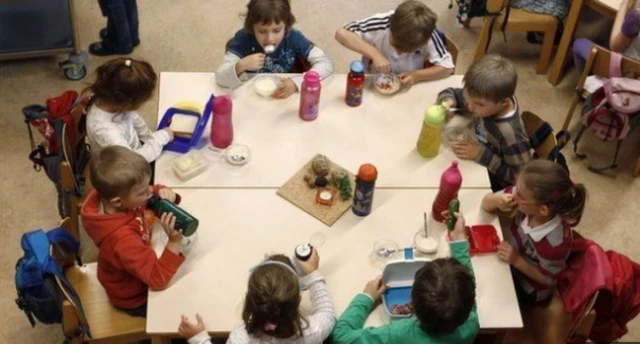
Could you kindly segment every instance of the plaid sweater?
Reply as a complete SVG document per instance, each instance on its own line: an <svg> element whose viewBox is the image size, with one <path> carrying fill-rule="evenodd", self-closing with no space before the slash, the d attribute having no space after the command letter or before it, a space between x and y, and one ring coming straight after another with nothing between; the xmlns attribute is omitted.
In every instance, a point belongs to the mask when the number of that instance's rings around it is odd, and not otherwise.
<svg viewBox="0 0 640 344"><path fill-rule="evenodd" d="M530 143L520 116L520 110L514 96L513 100L516 105L515 115L507 117L486 117L478 120L479 141L481 145L481 151L475 161L487 168L490 174L495 175L501 182L503 187L514 185L516 176L522 166L532 159ZM456 100L456 108L467 108L463 95L463 88L448 88L439 93L437 103L449 98Z"/></svg>

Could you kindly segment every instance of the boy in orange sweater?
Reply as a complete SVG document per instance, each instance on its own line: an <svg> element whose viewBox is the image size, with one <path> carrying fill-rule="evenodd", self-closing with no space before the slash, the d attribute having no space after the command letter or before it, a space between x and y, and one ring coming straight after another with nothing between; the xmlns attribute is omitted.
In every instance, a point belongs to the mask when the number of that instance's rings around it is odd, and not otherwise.
<svg viewBox="0 0 640 344"><path fill-rule="evenodd" d="M159 290L166 288L179 267L186 259L180 252L182 245L182 232L175 229L175 217L167 212L161 215L160 222L169 239L159 259L151 246L151 231L144 218L144 211L147 201L152 194L156 194L160 197L178 203L181 198L168 188L149 185L151 170L145 158L125 147L112 146L102 149L96 156L92 156L90 171L91 182L95 189L88 195L81 212L82 222L87 233L99 248L98 265L98 279L105 289L112 305L134 316L146 317L147 297L148 289Z"/></svg>

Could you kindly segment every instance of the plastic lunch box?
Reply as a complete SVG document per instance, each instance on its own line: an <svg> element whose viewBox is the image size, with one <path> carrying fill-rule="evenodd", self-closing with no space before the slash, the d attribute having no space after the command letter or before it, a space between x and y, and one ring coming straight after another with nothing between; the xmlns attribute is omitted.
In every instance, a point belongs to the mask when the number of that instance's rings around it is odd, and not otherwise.
<svg viewBox="0 0 640 344"><path fill-rule="evenodd" d="M213 100L215 96L212 94L205 107L204 112L201 114L192 110L182 109L172 107L168 109L163 116L158 126L158 131L168 126L169 128L173 115L178 114L190 115L199 117L199 119L193 134L190 139L178 137L176 137L164 147L164 149L180 153L187 153L191 148L196 146L200 140L204 132L205 128L213 110Z"/></svg>
<svg viewBox="0 0 640 344"><path fill-rule="evenodd" d="M411 301L411 292L415 274L430 259L419 258L414 258L413 248L404 248L405 259L389 262L384 268L382 277L387 289L382 296L383 305L387 313L392 319L399 319L411 317L414 314L392 314L392 307L395 305L404 305Z"/></svg>

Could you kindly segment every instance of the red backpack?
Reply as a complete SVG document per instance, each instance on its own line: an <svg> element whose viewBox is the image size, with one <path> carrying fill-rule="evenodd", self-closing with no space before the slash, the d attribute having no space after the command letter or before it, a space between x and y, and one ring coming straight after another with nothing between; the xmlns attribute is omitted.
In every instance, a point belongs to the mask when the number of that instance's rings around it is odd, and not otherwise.
<svg viewBox="0 0 640 344"><path fill-rule="evenodd" d="M621 54L611 53L610 72L610 78L598 89L588 97L582 110L582 126L574 142L574 151L579 158L584 159L588 156L577 152L578 143L583 133L587 128L595 137L604 142L617 141L614 157L612 164L604 167L597 168L589 166L589 169L595 172L600 172L607 169L617 168L617 158L621 144L631 130L634 117L640 112L640 80L622 77L621 65L622 59Z"/></svg>

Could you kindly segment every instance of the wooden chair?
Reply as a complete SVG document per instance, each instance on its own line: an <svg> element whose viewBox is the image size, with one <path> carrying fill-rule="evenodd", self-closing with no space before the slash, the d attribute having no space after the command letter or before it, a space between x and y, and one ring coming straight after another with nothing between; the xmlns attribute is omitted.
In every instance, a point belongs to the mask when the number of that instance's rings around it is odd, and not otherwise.
<svg viewBox="0 0 640 344"><path fill-rule="evenodd" d="M83 338L80 329L80 322L79 311L68 296L63 294L64 298L62 307L63 315L62 325L64 335L69 339L69 344L94 343L130 343L149 338L145 331L146 318L133 317L115 308L110 304L105 291L97 278L97 263L90 263L80 267L73 264L65 269L65 275L77 293L84 309L87 321L90 327L92 338ZM71 220L66 217L59 226L71 231Z"/></svg>
<svg viewBox="0 0 640 344"><path fill-rule="evenodd" d="M537 74L545 74L549 67L555 34L558 26L558 21L554 16L528 12L523 10L510 7L509 0L487 0L487 12L489 13L484 19L484 23L475 53L474 58L477 61L485 55L491 40L492 32L502 30L506 32L527 32L532 31L539 32L543 32L544 36L539 60L537 70Z"/></svg>
<svg viewBox="0 0 640 344"><path fill-rule="evenodd" d="M567 112L562 130L567 130L570 124L576 108L579 102L584 99L585 91L584 87L586 80L589 75L595 75L608 78L610 74L610 69L611 51L595 44L588 58L584 71L580 78L568 112ZM621 67L622 75L637 78L640 76L640 62L623 57L621 63ZM633 175L636 176L640 175L640 154L633 170ZM593 170L599 169L589 168Z"/></svg>
<svg viewBox="0 0 640 344"><path fill-rule="evenodd" d="M585 342L588 337L596 317L595 311L593 309L598 293L594 295L575 326L571 327L571 322L570 315L565 312L563 303L559 294L556 291L551 301L546 307L535 307L523 308L522 311L525 325L523 329L509 331L504 341L505 344L515 343L520 344L554 343L558 344L568 342Z"/></svg>
<svg viewBox="0 0 640 344"><path fill-rule="evenodd" d="M70 195L70 203L69 216L71 221L70 226L70 233L78 240L80 239L79 232L79 220L78 220L85 196L92 190L92 186L88 177L88 168L85 169L84 185L79 185L74 175L75 165L77 163L75 153L75 148L78 144L86 135L85 124L86 109L84 104L79 104L70 111L76 124L76 128L69 128L66 124L63 128L63 146L67 160L62 162L60 168L62 189ZM74 130L75 142L71 142L66 132L68 130Z"/></svg>

